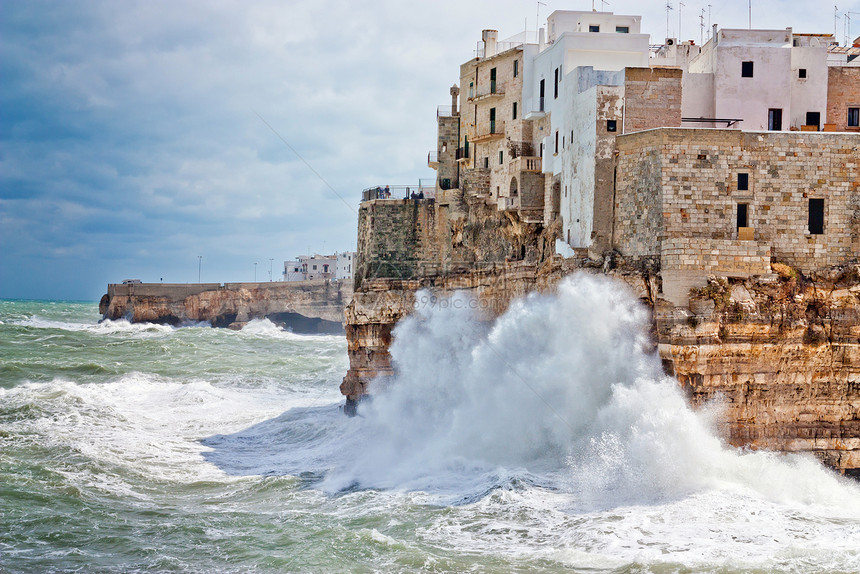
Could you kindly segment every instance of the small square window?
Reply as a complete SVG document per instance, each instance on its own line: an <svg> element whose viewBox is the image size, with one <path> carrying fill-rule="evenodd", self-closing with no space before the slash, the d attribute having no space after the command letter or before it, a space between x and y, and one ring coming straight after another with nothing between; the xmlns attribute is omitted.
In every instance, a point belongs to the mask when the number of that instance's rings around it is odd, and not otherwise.
<svg viewBox="0 0 860 574"><path fill-rule="evenodd" d="M629 33L629 27L627 26L616 26L616 33Z"/></svg>
<svg viewBox="0 0 860 574"><path fill-rule="evenodd" d="M860 127L860 107L849 107L848 110L847 126L852 127Z"/></svg>
<svg viewBox="0 0 860 574"><path fill-rule="evenodd" d="M737 176L737 191L745 191L749 190L749 174L745 173L739 173Z"/></svg>
<svg viewBox="0 0 860 574"><path fill-rule="evenodd" d="M599 32L600 30L600 26L598 25L589 25L589 32Z"/></svg>
<svg viewBox="0 0 860 574"><path fill-rule="evenodd" d="M807 77L807 69L803 68L802 68L798 70L798 77L802 79L808 78Z"/></svg>
<svg viewBox="0 0 860 574"><path fill-rule="evenodd" d="M743 61L742 64L742 77L753 77L754 62L750 61Z"/></svg>
<svg viewBox="0 0 860 574"><path fill-rule="evenodd" d="M616 132L617 130L617 120L607 120L607 124L606 126L607 132Z"/></svg>

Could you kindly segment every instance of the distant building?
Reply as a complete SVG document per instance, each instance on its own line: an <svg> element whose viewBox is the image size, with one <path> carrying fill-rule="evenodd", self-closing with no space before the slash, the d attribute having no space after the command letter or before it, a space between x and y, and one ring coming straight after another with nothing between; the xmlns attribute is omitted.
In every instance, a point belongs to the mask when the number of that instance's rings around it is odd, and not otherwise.
<svg viewBox="0 0 860 574"><path fill-rule="evenodd" d="M353 269L355 252L341 252L330 255L315 254L310 256L298 256L296 260L284 261L284 281L300 281L325 279L342 280L351 280L353 276Z"/></svg>

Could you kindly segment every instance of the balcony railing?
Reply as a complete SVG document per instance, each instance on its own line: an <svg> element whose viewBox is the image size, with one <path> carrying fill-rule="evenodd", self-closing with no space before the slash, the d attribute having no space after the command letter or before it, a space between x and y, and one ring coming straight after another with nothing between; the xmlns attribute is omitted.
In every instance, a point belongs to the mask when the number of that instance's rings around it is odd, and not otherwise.
<svg viewBox="0 0 860 574"><path fill-rule="evenodd" d="M363 190L361 201L382 200L401 201L405 199L412 199L414 194L414 199L435 199L435 180L420 179L418 185L403 185L375 186Z"/></svg>
<svg viewBox="0 0 860 574"><path fill-rule="evenodd" d="M512 170L518 172L522 171L540 173L542 166L542 162L540 157L532 156L520 156L511 160Z"/></svg>
<svg viewBox="0 0 860 574"><path fill-rule="evenodd" d="M532 142L524 141L510 141L508 145L508 152L511 158L514 159L521 156L534 156L534 147Z"/></svg>
<svg viewBox="0 0 860 574"><path fill-rule="evenodd" d="M453 106L445 106L441 105L437 107L437 119L441 117L453 117L459 114L458 113Z"/></svg>
<svg viewBox="0 0 860 574"><path fill-rule="evenodd" d="M503 97L505 94L505 88L504 86L493 81L491 81L489 88L479 89L468 98L469 101L477 102L479 101L497 97Z"/></svg>
<svg viewBox="0 0 860 574"><path fill-rule="evenodd" d="M505 121L499 121L493 120L483 124L479 124L477 130L478 134L470 140L473 143L479 143L504 137L505 125Z"/></svg>
<svg viewBox="0 0 860 574"><path fill-rule="evenodd" d="M435 169L437 168L439 164L438 155L438 151L429 151L427 161L429 167Z"/></svg>
<svg viewBox="0 0 860 574"><path fill-rule="evenodd" d="M469 159L470 155L470 151L469 147L461 147L456 150L456 160L460 160Z"/></svg>

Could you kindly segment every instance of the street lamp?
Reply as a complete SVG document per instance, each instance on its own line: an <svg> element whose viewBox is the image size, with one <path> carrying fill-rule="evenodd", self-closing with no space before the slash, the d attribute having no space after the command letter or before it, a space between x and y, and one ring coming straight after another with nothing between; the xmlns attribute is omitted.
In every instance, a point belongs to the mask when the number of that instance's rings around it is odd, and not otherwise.
<svg viewBox="0 0 860 574"><path fill-rule="evenodd" d="M256 262L254 262L254 282L258 281L257 280L257 267L258 263Z"/></svg>
<svg viewBox="0 0 860 574"><path fill-rule="evenodd" d="M201 283L201 279L202 259L202 255L198 255L198 283Z"/></svg>

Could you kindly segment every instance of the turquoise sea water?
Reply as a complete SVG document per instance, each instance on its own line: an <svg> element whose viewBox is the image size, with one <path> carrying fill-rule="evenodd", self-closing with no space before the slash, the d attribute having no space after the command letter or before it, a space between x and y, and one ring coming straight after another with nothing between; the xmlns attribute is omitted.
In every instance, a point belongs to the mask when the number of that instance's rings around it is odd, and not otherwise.
<svg viewBox="0 0 860 574"><path fill-rule="evenodd" d="M860 572L860 489L807 459L728 450L711 432L705 415L687 410L682 397L653 371L653 358L638 351L635 303L586 282L553 299L525 302L488 329L469 320L467 304L425 310L424 319L400 326L394 352L400 374L394 385L351 419L342 415L338 385L348 366L345 337L294 335L257 320L238 332L195 326L178 328L99 321L95 303L0 301L0 572L834 572ZM614 314L635 316L630 321L605 319Z"/></svg>

